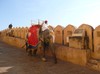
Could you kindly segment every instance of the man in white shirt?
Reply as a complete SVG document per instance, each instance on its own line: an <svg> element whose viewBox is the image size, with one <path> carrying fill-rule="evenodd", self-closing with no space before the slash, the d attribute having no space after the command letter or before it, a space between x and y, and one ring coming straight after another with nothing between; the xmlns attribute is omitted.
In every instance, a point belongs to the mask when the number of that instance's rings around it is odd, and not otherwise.
<svg viewBox="0 0 100 74"><path fill-rule="evenodd" d="M44 30L48 29L48 21L46 19L42 24L42 31L46 31Z"/></svg>
<svg viewBox="0 0 100 74"><path fill-rule="evenodd" d="M43 61L46 61L45 52L47 48L45 48L49 46L50 49L52 50L55 50L55 48L54 48L54 44L53 44L54 43L54 40L53 40L53 43L50 41L51 38L54 39L54 36L52 36L50 34L51 33L50 29L48 28L48 23L47 20L45 21L41 24L41 28L40 28L42 32L41 32L41 38L43 38L41 39L43 42L42 44L43 45L43 52L44 53L42 59ZM57 63L56 55L55 54L54 51L52 51L55 60L55 63ZM54 34L51 34L54 35ZM53 32L52 32L53 33ZM52 37L53 37L53 38Z"/></svg>
<svg viewBox="0 0 100 74"><path fill-rule="evenodd" d="M44 46L43 53L44 53L43 56L42 60L45 61L46 61L45 54L45 52L46 48L44 47L48 46L49 42L48 44L50 37L49 39L50 32L48 26L48 21L46 19L41 25L41 31L42 31L40 35L40 38L43 42L43 48Z"/></svg>
<svg viewBox="0 0 100 74"><path fill-rule="evenodd" d="M49 34L48 21L46 20L41 24L42 28L41 27L42 31L42 35L43 39L47 38Z"/></svg>

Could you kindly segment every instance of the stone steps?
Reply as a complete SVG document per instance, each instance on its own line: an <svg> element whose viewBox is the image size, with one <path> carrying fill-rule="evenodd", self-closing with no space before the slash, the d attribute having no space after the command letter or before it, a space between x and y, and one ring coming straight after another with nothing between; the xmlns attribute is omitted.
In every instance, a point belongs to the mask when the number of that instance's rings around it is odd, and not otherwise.
<svg viewBox="0 0 100 74"><path fill-rule="evenodd" d="M96 59L92 58L88 61L87 66L88 68L100 71L100 59Z"/></svg>

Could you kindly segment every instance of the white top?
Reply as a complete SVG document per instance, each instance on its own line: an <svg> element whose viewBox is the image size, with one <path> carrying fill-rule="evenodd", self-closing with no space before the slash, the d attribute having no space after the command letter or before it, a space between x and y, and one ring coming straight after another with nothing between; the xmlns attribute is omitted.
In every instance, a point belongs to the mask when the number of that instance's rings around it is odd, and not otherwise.
<svg viewBox="0 0 100 74"><path fill-rule="evenodd" d="M48 24L43 24L42 27L42 31L46 30L47 28L48 30Z"/></svg>

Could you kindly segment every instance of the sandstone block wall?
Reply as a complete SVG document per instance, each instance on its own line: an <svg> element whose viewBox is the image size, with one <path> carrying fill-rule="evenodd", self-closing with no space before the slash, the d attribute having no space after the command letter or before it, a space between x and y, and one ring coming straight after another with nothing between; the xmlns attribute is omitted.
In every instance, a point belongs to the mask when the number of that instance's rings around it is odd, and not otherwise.
<svg viewBox="0 0 100 74"><path fill-rule="evenodd" d="M93 44L93 29L94 31L93 27L90 27L92 26L85 24L81 24L83 25L80 25L78 29L84 29L86 31L87 35L89 38L89 49L91 49L91 51L94 51Z"/></svg>
<svg viewBox="0 0 100 74"><path fill-rule="evenodd" d="M53 29L55 33L55 37L56 35L55 40L56 38L55 42L58 44L59 44L61 45L57 46L57 52L56 50L57 56L58 58L63 60L72 62L72 63L85 65L87 61L89 56L88 55L92 56L94 58L100 59L100 51L99 53L100 49L100 37L99 39L100 33L99 35L100 31L100 24L99 26L95 28L95 30L90 26L86 24L82 24L78 29L84 29L87 33L88 38L89 36L89 49L87 49L91 51L91 53L86 51L88 50L86 49L79 49L75 48L77 47L77 44L76 43L72 43L76 46L73 48L68 47L70 48L66 47L68 46L60 46L63 45L63 41L64 43L64 45L66 45L66 37L70 36L72 33L74 29L75 31L75 27L74 27L70 25L69 25L65 28L64 28L59 25L57 27L53 28L51 26L51 29ZM6 36L6 34L8 30L9 29L6 29L2 31L1 32L1 36L0 36L4 42L8 42L7 43L15 46L17 45L18 47L22 47L25 42L26 36L28 32L28 27L24 28L23 26L22 28L20 27L18 28L13 28L14 34L15 37L12 37ZM80 60L76 59L79 58L80 58ZM81 55L81 59L80 57Z"/></svg>
<svg viewBox="0 0 100 74"><path fill-rule="evenodd" d="M99 59L100 59L100 25L96 27L94 31L94 50L93 57Z"/></svg>
<svg viewBox="0 0 100 74"><path fill-rule="evenodd" d="M55 34L55 43L59 44L63 44L63 27L59 25L57 27L56 26L54 30Z"/></svg>
<svg viewBox="0 0 100 74"><path fill-rule="evenodd" d="M69 43L69 36L72 36L73 31L74 33L75 27L69 24L69 25L64 28L64 37L63 35L64 39L64 45L67 45L68 47Z"/></svg>
<svg viewBox="0 0 100 74"><path fill-rule="evenodd" d="M73 48L65 47L67 46L56 45L56 50L55 48L57 58L62 60L71 62L72 63L84 66L86 66L87 60L88 62L89 54L90 54L89 51L85 50L82 50ZM3 41L11 45L16 46L20 48L25 44L25 41L21 39L12 37L3 37ZM50 52L47 52L46 55L50 55L51 56ZM42 52L37 52L40 53ZM39 51L40 51L40 50L39 49ZM42 50L41 49L41 51L42 51Z"/></svg>

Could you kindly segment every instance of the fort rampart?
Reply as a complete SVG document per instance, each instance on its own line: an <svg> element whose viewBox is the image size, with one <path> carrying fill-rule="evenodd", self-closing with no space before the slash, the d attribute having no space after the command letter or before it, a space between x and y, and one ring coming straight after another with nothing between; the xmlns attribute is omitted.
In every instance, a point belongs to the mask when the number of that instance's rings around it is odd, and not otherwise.
<svg viewBox="0 0 100 74"><path fill-rule="evenodd" d="M83 24L81 25L77 28L76 28L72 25L68 24L70 25L65 26L67 27L62 27L61 25L57 25L54 29L52 26L49 26L50 28L54 30L55 35L56 51L57 58L62 60L71 62L75 64L78 64L83 66L87 66L88 64L91 65L91 69L92 68L100 71L100 60L99 62L100 58L100 25L98 26L94 29L93 28L93 27L87 24ZM16 46L21 48L25 43L26 37L27 32L28 34L28 29L30 28L26 27L19 27L17 28L12 28L13 32L13 35L12 36L8 36L7 33L9 30L10 29L6 29L0 32L0 39L5 42L11 45ZM93 62L97 64L95 65L91 64L91 62Z"/></svg>

